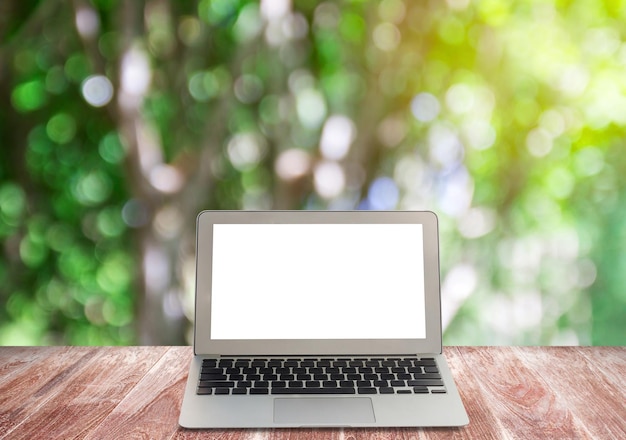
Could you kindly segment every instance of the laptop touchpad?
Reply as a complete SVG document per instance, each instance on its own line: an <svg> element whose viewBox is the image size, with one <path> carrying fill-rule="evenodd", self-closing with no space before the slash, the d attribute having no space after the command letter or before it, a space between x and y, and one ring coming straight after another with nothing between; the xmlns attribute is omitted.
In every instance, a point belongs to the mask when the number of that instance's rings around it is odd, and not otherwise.
<svg viewBox="0 0 626 440"><path fill-rule="evenodd" d="M346 426L367 423L375 423L375 418L371 398L310 398L279 398L274 400L274 422L303 426L316 426L339 425Z"/></svg>

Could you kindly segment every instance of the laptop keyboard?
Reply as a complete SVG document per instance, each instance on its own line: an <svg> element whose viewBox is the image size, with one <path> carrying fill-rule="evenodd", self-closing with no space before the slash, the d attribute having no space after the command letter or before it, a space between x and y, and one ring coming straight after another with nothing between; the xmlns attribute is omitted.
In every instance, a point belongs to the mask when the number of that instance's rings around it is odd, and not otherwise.
<svg viewBox="0 0 626 440"><path fill-rule="evenodd" d="M234 358L204 359L202 365L196 394L213 395L290 395L366 394L427 394L447 393L434 358L402 357L370 358L341 358L290 358L286 359L270 358Z"/></svg>

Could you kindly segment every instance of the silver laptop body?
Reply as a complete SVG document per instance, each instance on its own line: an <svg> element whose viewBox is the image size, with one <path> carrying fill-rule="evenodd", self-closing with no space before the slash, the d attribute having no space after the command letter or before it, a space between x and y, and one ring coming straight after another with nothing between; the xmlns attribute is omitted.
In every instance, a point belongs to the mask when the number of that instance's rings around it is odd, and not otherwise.
<svg viewBox="0 0 626 440"><path fill-rule="evenodd" d="M384 211L204 211L197 217L196 298L194 333L194 351L178 424L187 428L373 427L427 427L462 426L470 423L442 351L438 231L437 218L432 212Z"/></svg>

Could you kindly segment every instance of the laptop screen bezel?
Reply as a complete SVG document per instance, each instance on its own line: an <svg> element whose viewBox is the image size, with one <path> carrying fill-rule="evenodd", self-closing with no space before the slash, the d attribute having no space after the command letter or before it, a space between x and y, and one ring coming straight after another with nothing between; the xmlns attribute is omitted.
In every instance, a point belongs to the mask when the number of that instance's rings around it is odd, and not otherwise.
<svg viewBox="0 0 626 440"><path fill-rule="evenodd" d="M423 353L442 353L442 347L438 223L436 215L429 211L202 211L197 218L196 251L196 280L194 342L194 354L199 355L259 355L292 355L311 356L334 355L385 355ZM424 256L424 277L425 321L426 337L422 339L342 339L300 340L286 339L264 340L217 340L211 338L211 306L213 235L213 224L282 224L421 224L423 229Z"/></svg>

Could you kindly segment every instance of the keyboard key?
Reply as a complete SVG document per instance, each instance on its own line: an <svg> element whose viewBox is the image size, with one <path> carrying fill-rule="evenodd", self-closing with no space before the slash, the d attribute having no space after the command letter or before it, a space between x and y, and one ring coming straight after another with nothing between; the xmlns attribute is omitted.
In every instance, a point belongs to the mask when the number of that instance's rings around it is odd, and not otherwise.
<svg viewBox="0 0 626 440"><path fill-rule="evenodd" d="M234 362L234 359L221 359L218 364L218 366L223 368L228 367L232 367Z"/></svg>
<svg viewBox="0 0 626 440"><path fill-rule="evenodd" d="M320 387L321 386L320 381L311 380L305 382L305 387L310 388Z"/></svg>
<svg viewBox="0 0 626 440"><path fill-rule="evenodd" d="M394 394L395 392L393 388L391 387L380 387L379 390L380 394Z"/></svg>
<svg viewBox="0 0 626 440"><path fill-rule="evenodd" d="M413 377L415 379L441 379L441 378L440 374L436 373L423 373L419 374L414 374Z"/></svg>
<svg viewBox="0 0 626 440"><path fill-rule="evenodd" d="M232 394L235 395L243 395L247 394L247 388L235 388L232 390Z"/></svg>
<svg viewBox="0 0 626 440"><path fill-rule="evenodd" d="M196 393L196 394L201 395L209 395L213 394L213 388L208 388L198 387Z"/></svg>
<svg viewBox="0 0 626 440"><path fill-rule="evenodd" d="M221 374L205 373L201 373L200 376L200 381L217 380L227 380L228 378L226 374Z"/></svg>
<svg viewBox="0 0 626 440"><path fill-rule="evenodd" d="M219 388L217 387L226 388L232 388L236 385L234 381L224 381L214 380L210 380L208 381L199 381L198 387L208 388L206 387L214 388Z"/></svg>
<svg viewBox="0 0 626 440"><path fill-rule="evenodd" d="M343 388L339 387L335 388L323 388L274 388L271 390L271 394L276 394L280 395L287 394L355 394L356 392L354 388Z"/></svg>
<svg viewBox="0 0 626 440"><path fill-rule="evenodd" d="M443 394L447 393L447 392L445 388L441 388L439 389L433 389L432 388L431 393L436 394Z"/></svg>
<svg viewBox="0 0 626 440"><path fill-rule="evenodd" d="M358 390L358 394L377 394L377 392L376 388L372 387L359 387Z"/></svg>
<svg viewBox="0 0 626 440"><path fill-rule="evenodd" d="M409 381L410 382L409 386L442 386L444 385L442 380L432 379L416 379Z"/></svg>
<svg viewBox="0 0 626 440"><path fill-rule="evenodd" d="M230 389L228 388L216 388L215 391L215 395L226 395L230 394Z"/></svg>
<svg viewBox="0 0 626 440"><path fill-rule="evenodd" d="M250 394L253 395L269 394L269 389L267 388L251 388L250 390Z"/></svg>
<svg viewBox="0 0 626 440"><path fill-rule="evenodd" d="M287 386L287 382L283 381L272 381L271 384L272 388L284 388Z"/></svg>
<svg viewBox="0 0 626 440"><path fill-rule="evenodd" d="M429 392L428 388L423 386L415 386L417 387L413 387L413 392L417 394L428 394Z"/></svg>

